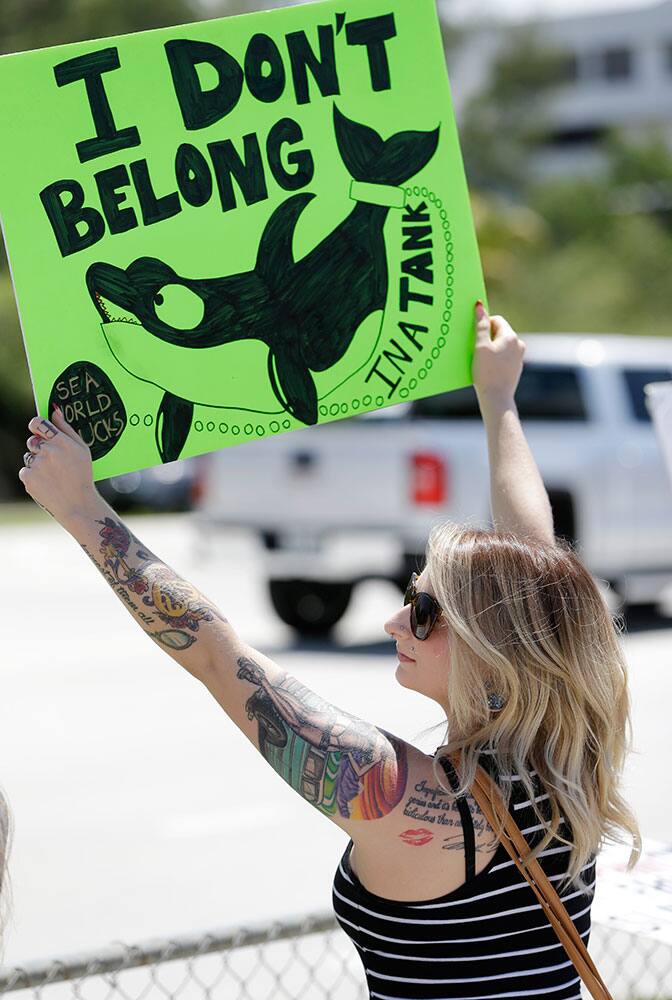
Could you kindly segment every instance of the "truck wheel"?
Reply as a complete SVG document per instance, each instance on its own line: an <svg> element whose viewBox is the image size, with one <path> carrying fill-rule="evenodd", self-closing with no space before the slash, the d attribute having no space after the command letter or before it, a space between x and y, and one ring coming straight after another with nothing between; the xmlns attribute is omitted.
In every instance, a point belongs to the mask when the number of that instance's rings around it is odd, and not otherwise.
<svg viewBox="0 0 672 1000"><path fill-rule="evenodd" d="M661 612L659 602L641 602L637 603L627 602L622 605L621 613L625 622L625 626L628 631L639 629L646 627L651 627L656 623L661 621Z"/></svg>
<svg viewBox="0 0 672 1000"><path fill-rule="evenodd" d="M270 580L269 585L270 597L275 611L282 620L302 635L311 637L326 636L347 610L352 595L353 585L349 583L328 583L300 580Z"/></svg>
<svg viewBox="0 0 672 1000"><path fill-rule="evenodd" d="M402 568L399 576L395 577L392 581L398 588L403 595L413 572L420 574L426 562L426 557L423 551L418 553L404 553Z"/></svg>
<svg viewBox="0 0 672 1000"><path fill-rule="evenodd" d="M575 511L573 499L569 492L558 490L549 490L548 493L554 521L554 534L560 538L564 538L572 544L577 540L576 532L577 528Z"/></svg>

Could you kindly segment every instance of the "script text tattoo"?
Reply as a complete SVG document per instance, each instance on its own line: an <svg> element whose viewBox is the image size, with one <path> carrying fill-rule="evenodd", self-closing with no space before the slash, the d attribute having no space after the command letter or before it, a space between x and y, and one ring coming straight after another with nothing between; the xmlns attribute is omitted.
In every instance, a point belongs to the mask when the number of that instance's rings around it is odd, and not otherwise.
<svg viewBox="0 0 672 1000"><path fill-rule="evenodd" d="M455 833L444 838L442 848L446 850L456 850L465 848L462 833L462 825L456 800L448 797L442 788L429 786L424 779L414 786L414 793L407 798L404 807L404 815L416 821L454 829ZM477 802L472 800L468 802L476 837L485 834L489 828L486 819ZM490 841L476 842L476 851L488 851L495 845L496 838Z"/></svg>

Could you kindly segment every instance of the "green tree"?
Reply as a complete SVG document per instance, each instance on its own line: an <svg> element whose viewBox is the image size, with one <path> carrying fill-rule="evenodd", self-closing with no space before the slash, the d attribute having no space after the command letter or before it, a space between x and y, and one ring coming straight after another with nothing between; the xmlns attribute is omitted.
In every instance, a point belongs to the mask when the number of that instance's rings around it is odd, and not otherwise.
<svg viewBox="0 0 672 1000"><path fill-rule="evenodd" d="M466 107L460 131L466 171L472 193L475 222L492 308L507 315L520 330L670 335L668 316L672 310L672 284L669 280L669 261L672 256L672 154L665 138L655 130L636 139L618 130L607 134L601 144L603 168L590 176L572 175L571 166L560 179L540 180L536 156L549 136L548 102L565 73L566 55L548 50L531 28L514 34L498 54L487 85Z"/></svg>
<svg viewBox="0 0 672 1000"><path fill-rule="evenodd" d="M142 4L132 0L3 0L3 15L0 24L0 52L7 53L177 24L195 20L203 16L203 8L193 0L163 0L155 4Z"/></svg>
<svg viewBox="0 0 672 1000"><path fill-rule="evenodd" d="M547 45L532 26L523 26L512 30L508 40L495 57L486 85L466 104L460 129L461 143L467 176L472 187L494 191L521 199L531 179L531 154L547 137L549 129L546 108L547 101L562 79L566 60L566 54Z"/></svg>
<svg viewBox="0 0 672 1000"><path fill-rule="evenodd" d="M483 256L487 282L496 297L498 312L508 311L522 329L660 335L670 335L669 315L672 310L672 284L669 280L669 261L672 256L672 233L670 224L672 156L655 135L635 141L620 135L610 135L603 144L604 170L590 178L570 178L529 185L526 194L526 209L538 222L536 241L516 245L504 236L500 248L509 263L502 282L501 271L488 274L488 256Z"/></svg>

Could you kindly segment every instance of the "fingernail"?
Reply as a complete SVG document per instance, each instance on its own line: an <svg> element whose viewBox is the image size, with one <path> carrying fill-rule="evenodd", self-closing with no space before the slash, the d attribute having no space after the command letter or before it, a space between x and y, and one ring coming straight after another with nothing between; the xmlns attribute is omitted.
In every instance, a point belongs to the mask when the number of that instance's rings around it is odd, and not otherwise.
<svg viewBox="0 0 672 1000"><path fill-rule="evenodd" d="M480 320L485 314L485 311L483 303L481 300L477 300L476 305L476 310L477 316Z"/></svg>

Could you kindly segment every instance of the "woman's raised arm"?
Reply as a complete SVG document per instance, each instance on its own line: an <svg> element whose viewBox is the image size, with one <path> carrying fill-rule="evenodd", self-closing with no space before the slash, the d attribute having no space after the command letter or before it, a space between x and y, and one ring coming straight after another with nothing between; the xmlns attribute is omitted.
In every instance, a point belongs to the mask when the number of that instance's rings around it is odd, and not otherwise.
<svg viewBox="0 0 672 1000"><path fill-rule="evenodd" d="M97 492L93 483L90 451L77 433L65 420L60 410L54 410L53 422L36 417L28 424L33 435L28 441L27 465L18 473L27 492L73 536L142 629L189 672L203 682L221 645L236 644L237 636L219 610L191 584L184 580L150 551L134 536Z"/></svg>
<svg viewBox="0 0 672 1000"><path fill-rule="evenodd" d="M473 379L487 435L489 456L492 516L495 529L528 535L551 544L555 542L553 517L547 492L521 426L514 397L522 371L525 345L502 316L489 317L480 301L476 308L476 340L473 370Z"/></svg>
<svg viewBox="0 0 672 1000"><path fill-rule="evenodd" d="M395 813L403 815L407 781L412 786L411 768L426 768L425 756L399 738L321 698L269 658L244 642L212 602L152 553L128 529L98 494L93 484L90 450L58 410L50 421L35 417L29 424L32 434L19 476L27 492L59 522L83 548L140 627L195 678L202 682L228 715L277 773L303 798L358 842L372 836L373 821ZM100 640L113 640L106 618L101 617Z"/></svg>

